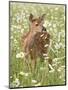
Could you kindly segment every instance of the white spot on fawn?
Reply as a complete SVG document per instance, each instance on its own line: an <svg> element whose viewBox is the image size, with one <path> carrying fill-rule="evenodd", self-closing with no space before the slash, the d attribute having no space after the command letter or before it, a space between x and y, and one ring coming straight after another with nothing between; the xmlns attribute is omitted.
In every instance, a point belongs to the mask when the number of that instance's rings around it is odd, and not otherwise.
<svg viewBox="0 0 68 90"><path fill-rule="evenodd" d="M46 35L45 40L47 37Z"/></svg>
<svg viewBox="0 0 68 90"><path fill-rule="evenodd" d="M47 56L47 54L43 54L43 56Z"/></svg>
<svg viewBox="0 0 68 90"><path fill-rule="evenodd" d="M39 36L42 37L43 37L44 34L43 34L41 35Z"/></svg>
<svg viewBox="0 0 68 90"><path fill-rule="evenodd" d="M49 45L50 44L45 44L44 47L48 47Z"/></svg>
<svg viewBox="0 0 68 90"><path fill-rule="evenodd" d="M33 50L31 49L30 49L31 51Z"/></svg>

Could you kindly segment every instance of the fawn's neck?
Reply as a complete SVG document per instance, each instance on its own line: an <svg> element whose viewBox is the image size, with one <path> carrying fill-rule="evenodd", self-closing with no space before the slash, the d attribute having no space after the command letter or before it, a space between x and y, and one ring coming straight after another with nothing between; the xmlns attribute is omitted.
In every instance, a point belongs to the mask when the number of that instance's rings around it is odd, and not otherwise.
<svg viewBox="0 0 68 90"><path fill-rule="evenodd" d="M36 34L37 33L35 29L34 31L34 28L30 28L30 33L32 36Z"/></svg>

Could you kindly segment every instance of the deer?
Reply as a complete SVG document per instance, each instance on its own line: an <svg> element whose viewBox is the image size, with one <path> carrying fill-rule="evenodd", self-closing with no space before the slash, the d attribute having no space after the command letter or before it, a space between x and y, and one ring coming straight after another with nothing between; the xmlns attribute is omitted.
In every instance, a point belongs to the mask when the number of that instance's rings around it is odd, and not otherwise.
<svg viewBox="0 0 68 90"><path fill-rule="evenodd" d="M45 59L45 58L48 59L49 67L49 69L52 69L52 61L48 56L48 50L50 43L50 35L47 31L45 27L43 26L44 22L44 20L45 14L44 14L41 16L37 18L34 17L33 14L30 14L29 19L30 23L29 27L29 31L24 35L23 34L22 39L23 45L22 45L24 50L23 51L26 59L25 60L28 65L29 59L28 61L29 56L30 56L32 67L33 70L36 66L36 61L38 57Z"/></svg>

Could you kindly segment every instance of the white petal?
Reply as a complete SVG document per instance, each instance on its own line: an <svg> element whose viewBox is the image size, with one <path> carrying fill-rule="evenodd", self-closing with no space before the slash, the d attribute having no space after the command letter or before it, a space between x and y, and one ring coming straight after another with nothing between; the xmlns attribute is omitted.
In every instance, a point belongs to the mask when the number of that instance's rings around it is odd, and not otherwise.
<svg viewBox="0 0 68 90"><path fill-rule="evenodd" d="M12 39L13 39L13 36L9 37Z"/></svg>
<svg viewBox="0 0 68 90"><path fill-rule="evenodd" d="M49 64L49 67L52 69L50 70L54 70L51 64Z"/></svg>
<svg viewBox="0 0 68 90"><path fill-rule="evenodd" d="M23 58L25 56L23 52L20 52L20 56Z"/></svg>
<svg viewBox="0 0 68 90"><path fill-rule="evenodd" d="M61 72L61 70L59 69L56 71Z"/></svg>
<svg viewBox="0 0 68 90"><path fill-rule="evenodd" d="M49 73L51 73L55 71L54 69L52 70L50 70Z"/></svg>
<svg viewBox="0 0 68 90"><path fill-rule="evenodd" d="M32 83L37 83L37 81L36 80L32 80Z"/></svg>
<svg viewBox="0 0 68 90"><path fill-rule="evenodd" d="M33 86L40 86L41 84L42 83L38 83Z"/></svg>
<svg viewBox="0 0 68 90"><path fill-rule="evenodd" d="M55 9L56 10L58 10L57 6Z"/></svg>
<svg viewBox="0 0 68 90"><path fill-rule="evenodd" d="M20 54L18 54L20 53L16 54L16 58L20 58Z"/></svg>
<svg viewBox="0 0 68 90"><path fill-rule="evenodd" d="M56 24L53 24L54 29L56 26Z"/></svg>
<svg viewBox="0 0 68 90"><path fill-rule="evenodd" d="M24 72L20 72L20 75L24 75L25 73Z"/></svg>
<svg viewBox="0 0 68 90"><path fill-rule="evenodd" d="M49 59L49 57L45 57L44 59Z"/></svg>
<svg viewBox="0 0 68 90"><path fill-rule="evenodd" d="M29 74L30 73L26 73L23 75L27 77Z"/></svg>
<svg viewBox="0 0 68 90"><path fill-rule="evenodd" d="M65 68L65 66L61 66L61 68Z"/></svg>

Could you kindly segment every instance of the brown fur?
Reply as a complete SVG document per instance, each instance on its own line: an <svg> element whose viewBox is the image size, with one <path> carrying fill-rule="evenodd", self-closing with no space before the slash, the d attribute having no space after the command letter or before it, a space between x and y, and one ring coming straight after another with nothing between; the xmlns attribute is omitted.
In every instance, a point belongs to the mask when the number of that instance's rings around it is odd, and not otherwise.
<svg viewBox="0 0 68 90"><path fill-rule="evenodd" d="M22 38L23 42L22 40L23 44L23 46L25 54L25 56L28 62L28 57L29 55L32 61L32 65L34 69L36 63L37 57L47 57L42 55L44 54L48 55L48 50L50 42L50 34L46 31L42 31L43 25L43 20L44 16L37 18L34 19L33 15L31 14L29 18L30 22L30 28L29 32L26 33ZM47 46L45 48L45 45L49 45ZM51 59L49 62L51 63Z"/></svg>

